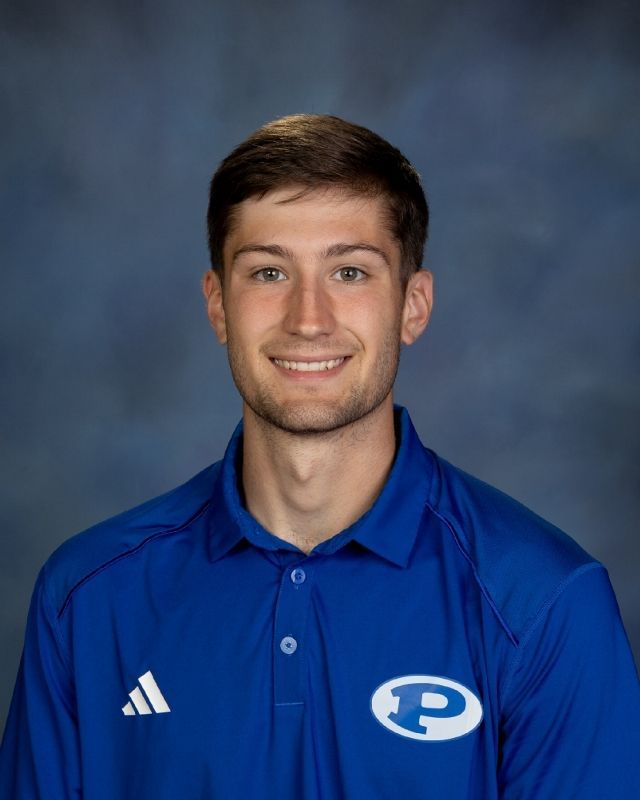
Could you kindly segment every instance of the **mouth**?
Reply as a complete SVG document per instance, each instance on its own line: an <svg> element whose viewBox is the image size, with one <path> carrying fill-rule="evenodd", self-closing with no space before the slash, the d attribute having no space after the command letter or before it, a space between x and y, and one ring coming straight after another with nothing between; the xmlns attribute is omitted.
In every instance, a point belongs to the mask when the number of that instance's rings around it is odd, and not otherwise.
<svg viewBox="0 0 640 800"><path fill-rule="evenodd" d="M290 372L321 373L337 369L346 361L348 356L331 359L312 361L297 361L275 358L271 359L272 363L281 368Z"/></svg>

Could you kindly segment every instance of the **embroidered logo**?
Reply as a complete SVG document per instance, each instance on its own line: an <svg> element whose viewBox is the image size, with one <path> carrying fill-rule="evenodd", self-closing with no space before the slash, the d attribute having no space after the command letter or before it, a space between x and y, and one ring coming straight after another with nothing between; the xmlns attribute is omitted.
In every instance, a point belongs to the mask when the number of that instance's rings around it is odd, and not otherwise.
<svg viewBox="0 0 640 800"><path fill-rule="evenodd" d="M136 712L141 715L146 715L154 713L169 713L171 710L155 680L151 671L148 671L137 679L140 686L136 686L129 694L130 700L126 705L122 707L122 711L125 716L131 716L136 715Z"/></svg>
<svg viewBox="0 0 640 800"><path fill-rule="evenodd" d="M377 721L388 730L405 737L422 741L443 741L458 738L474 731L481 722L483 713L480 701L470 690L461 684L448 678L426 675L408 675L395 678L385 682L376 689L371 698L371 710Z"/></svg>

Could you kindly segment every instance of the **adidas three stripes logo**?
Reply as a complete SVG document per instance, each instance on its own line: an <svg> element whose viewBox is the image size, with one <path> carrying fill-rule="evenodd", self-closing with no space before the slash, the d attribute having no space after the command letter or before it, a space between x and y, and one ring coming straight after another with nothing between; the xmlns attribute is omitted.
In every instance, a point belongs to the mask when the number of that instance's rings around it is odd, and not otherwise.
<svg viewBox="0 0 640 800"><path fill-rule="evenodd" d="M130 701L126 705L122 707L122 711L125 716L129 716L136 715L136 712L141 715L146 715L154 713L166 713L170 712L170 708L167 703L150 670L138 678L139 687L138 685L129 693Z"/></svg>

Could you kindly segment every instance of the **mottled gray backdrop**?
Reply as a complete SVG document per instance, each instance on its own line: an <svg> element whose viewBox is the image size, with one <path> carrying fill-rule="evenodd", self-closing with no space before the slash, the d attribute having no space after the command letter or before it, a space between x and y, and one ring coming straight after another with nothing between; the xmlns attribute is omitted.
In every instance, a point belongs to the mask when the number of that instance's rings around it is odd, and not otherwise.
<svg viewBox="0 0 640 800"><path fill-rule="evenodd" d="M39 565L62 540L86 526L172 487L220 456L241 409L224 358L205 319L198 281L207 264L204 218L208 178L222 157L254 128L277 116L298 111L335 113L375 129L401 148L423 174L432 208L432 231L426 263L436 276L437 299L433 321L423 340L404 353L396 398L408 406L425 442L462 467L510 493L566 530L608 566L636 654L640 654L640 546L638 538L640 165L640 12L636 2L370 0L193 2L3 0L0 33L1 444L0 615L0 725L7 708L21 649L28 599Z"/></svg>

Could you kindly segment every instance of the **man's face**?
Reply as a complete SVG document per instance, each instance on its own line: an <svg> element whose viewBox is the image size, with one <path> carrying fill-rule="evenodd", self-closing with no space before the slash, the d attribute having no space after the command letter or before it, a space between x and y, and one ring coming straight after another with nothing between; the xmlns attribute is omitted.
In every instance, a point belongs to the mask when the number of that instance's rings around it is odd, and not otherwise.
<svg viewBox="0 0 640 800"><path fill-rule="evenodd" d="M360 420L386 402L391 404L391 392L397 370L401 340L414 341L413 331L406 330L407 300L401 288L400 273L401 260L400 247L386 227L383 199L352 196L338 190L317 190L284 203L298 191L294 186L240 203L224 248L225 278L222 290L213 272L204 277L210 316L220 340L227 343L231 372L248 410L279 429L297 433L318 433L332 431Z"/></svg>

